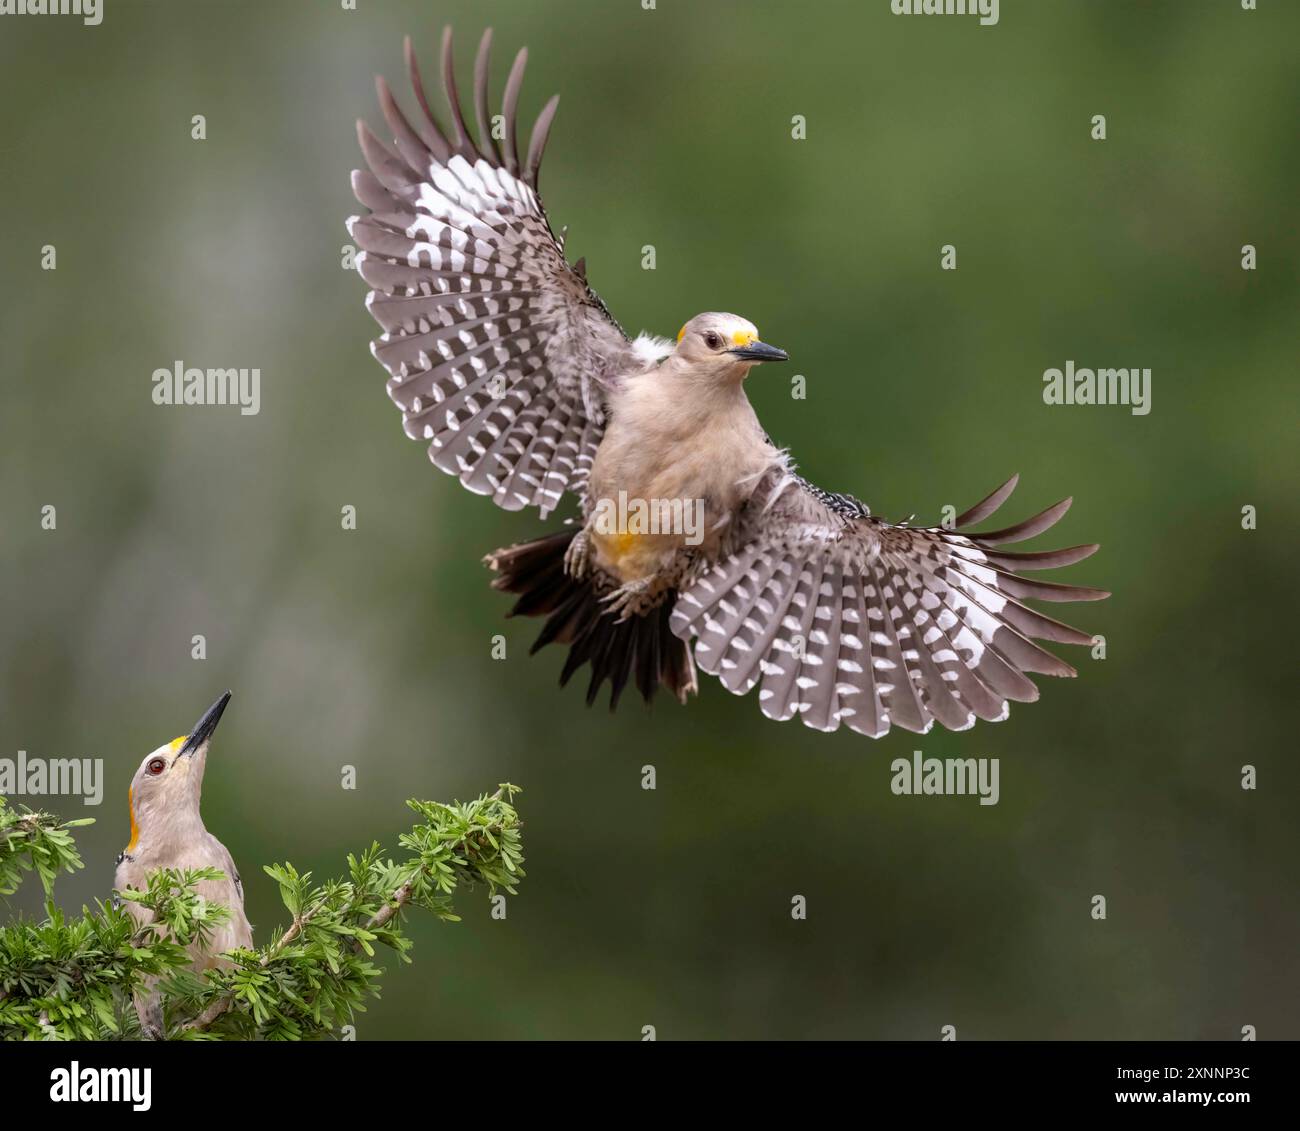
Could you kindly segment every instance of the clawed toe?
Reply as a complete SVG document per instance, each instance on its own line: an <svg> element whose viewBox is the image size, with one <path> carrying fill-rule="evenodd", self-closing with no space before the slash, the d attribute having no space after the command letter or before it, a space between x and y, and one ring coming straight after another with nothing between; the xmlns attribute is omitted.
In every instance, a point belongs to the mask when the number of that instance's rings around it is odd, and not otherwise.
<svg viewBox="0 0 1300 1131"><path fill-rule="evenodd" d="M623 585L600 598L601 603L608 606L606 611L611 614L616 614L619 621L626 620L635 613L639 602L651 587L652 579L644 578Z"/></svg>
<svg viewBox="0 0 1300 1131"><path fill-rule="evenodd" d="M574 537L566 550L564 557L564 569L567 574L576 579L581 579L586 574L589 557L589 538L586 530L580 530Z"/></svg>

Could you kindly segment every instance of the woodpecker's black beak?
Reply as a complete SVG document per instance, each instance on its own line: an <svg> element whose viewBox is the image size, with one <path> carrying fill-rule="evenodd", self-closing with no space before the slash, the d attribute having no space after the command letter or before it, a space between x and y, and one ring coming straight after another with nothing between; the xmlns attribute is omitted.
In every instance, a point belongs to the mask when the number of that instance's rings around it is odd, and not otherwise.
<svg viewBox="0 0 1300 1131"><path fill-rule="evenodd" d="M178 756L187 754L191 755L207 741L215 730L231 697L231 692L227 691L208 709L198 722L178 752Z"/></svg>
<svg viewBox="0 0 1300 1131"><path fill-rule="evenodd" d="M743 346L732 348L728 352L734 356L748 361L785 361L789 360L788 354L783 350L760 341L754 340Z"/></svg>

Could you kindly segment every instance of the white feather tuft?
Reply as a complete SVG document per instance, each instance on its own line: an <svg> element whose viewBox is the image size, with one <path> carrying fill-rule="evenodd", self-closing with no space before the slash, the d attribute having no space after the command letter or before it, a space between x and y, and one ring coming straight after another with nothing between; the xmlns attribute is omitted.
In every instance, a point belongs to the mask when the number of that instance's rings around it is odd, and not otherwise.
<svg viewBox="0 0 1300 1131"><path fill-rule="evenodd" d="M647 368L659 364L673 352L676 346L669 340L643 332L632 342L632 350L639 362Z"/></svg>

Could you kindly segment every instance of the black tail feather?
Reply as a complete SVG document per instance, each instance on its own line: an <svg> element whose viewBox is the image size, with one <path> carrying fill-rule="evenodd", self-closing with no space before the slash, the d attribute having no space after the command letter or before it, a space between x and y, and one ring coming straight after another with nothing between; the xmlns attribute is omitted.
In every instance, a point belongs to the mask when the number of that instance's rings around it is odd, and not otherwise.
<svg viewBox="0 0 1300 1131"><path fill-rule="evenodd" d="M608 614L589 578L577 582L564 571L564 556L576 532L575 528L496 551L484 560L497 574L492 587L520 595L509 615L543 616L547 619L529 654L553 642L570 645L560 679L562 687L587 662L592 669L585 700L591 706L606 679L611 684L610 709L615 709L630 679L648 704L661 684L682 702L696 689L695 667L686 644L674 635L669 625L674 595L642 616L620 621Z"/></svg>

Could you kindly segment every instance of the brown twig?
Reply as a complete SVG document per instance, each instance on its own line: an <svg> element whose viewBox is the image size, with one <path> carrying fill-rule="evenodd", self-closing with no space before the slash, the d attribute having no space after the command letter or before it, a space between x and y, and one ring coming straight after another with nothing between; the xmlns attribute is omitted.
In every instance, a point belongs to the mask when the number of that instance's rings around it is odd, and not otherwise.
<svg viewBox="0 0 1300 1131"><path fill-rule="evenodd" d="M290 927L275 945L261 958L260 965L265 968L292 942L300 935L303 928L311 919L324 903L323 899L315 904L305 912L295 917ZM181 1027L182 1033L198 1029L205 1029L230 1008L233 1001L233 993L227 991L214 1000L208 1007Z"/></svg>
<svg viewBox="0 0 1300 1131"><path fill-rule="evenodd" d="M377 912L371 918L364 926L367 931L383 928L410 900L413 889L412 883L406 883L396 890L385 905ZM354 940L353 947L359 949L359 940Z"/></svg>

